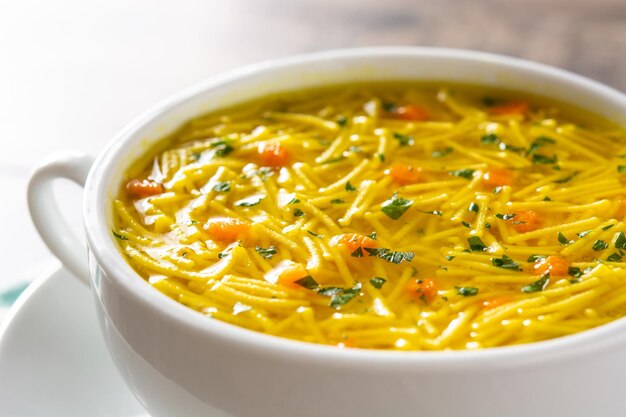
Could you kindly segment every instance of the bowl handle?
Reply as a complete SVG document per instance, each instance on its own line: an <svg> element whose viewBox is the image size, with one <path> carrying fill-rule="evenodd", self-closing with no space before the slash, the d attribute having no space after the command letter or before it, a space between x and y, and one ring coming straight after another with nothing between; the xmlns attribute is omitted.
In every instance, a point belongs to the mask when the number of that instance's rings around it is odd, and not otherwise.
<svg viewBox="0 0 626 417"><path fill-rule="evenodd" d="M68 179L84 188L87 177L94 160L91 156L78 152L66 152L49 157L37 166L30 178L27 193L29 210L34 224L38 232L50 250L63 264L70 271L83 282L89 286L89 276L85 246L72 232L64 220L53 196L52 183L58 179Z"/></svg>

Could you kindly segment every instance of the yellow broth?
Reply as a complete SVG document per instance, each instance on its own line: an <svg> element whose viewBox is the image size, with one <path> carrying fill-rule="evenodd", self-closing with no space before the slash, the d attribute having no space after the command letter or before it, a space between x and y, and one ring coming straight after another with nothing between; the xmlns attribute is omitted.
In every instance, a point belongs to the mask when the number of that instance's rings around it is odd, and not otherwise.
<svg viewBox="0 0 626 417"><path fill-rule="evenodd" d="M623 130L592 115L543 99L473 87L436 88L428 85L390 84L340 87L275 96L190 120L128 171L128 183L118 194L113 234L131 266L157 290L208 317L272 335L342 347L413 350L474 349L532 342L572 334L609 322L626 314L626 281L623 271L625 215L626 136Z"/></svg>

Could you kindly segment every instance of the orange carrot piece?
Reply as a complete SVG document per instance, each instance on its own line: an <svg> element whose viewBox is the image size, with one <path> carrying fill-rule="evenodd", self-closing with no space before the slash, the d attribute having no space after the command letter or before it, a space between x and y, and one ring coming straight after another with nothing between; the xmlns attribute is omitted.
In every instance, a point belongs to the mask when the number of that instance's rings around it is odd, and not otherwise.
<svg viewBox="0 0 626 417"><path fill-rule="evenodd" d="M369 237L355 233L348 233L334 236L329 242L331 246L337 246L342 245L351 253L355 251L359 248L363 249L366 248L375 248L378 246L377 242Z"/></svg>
<svg viewBox="0 0 626 417"><path fill-rule="evenodd" d="M538 260L534 263L533 268L533 273L536 275L544 275L548 273L552 276L565 276L568 274L569 266L569 262L565 259L559 256L550 256Z"/></svg>
<svg viewBox="0 0 626 417"><path fill-rule="evenodd" d="M490 114L498 116L519 115L524 115L528 113L529 108L529 104L525 101L518 100L520 101L512 101L499 105L494 106L489 108L488 111Z"/></svg>
<svg viewBox="0 0 626 417"><path fill-rule="evenodd" d="M500 297L496 297L483 301L482 304L483 308L486 310L492 309L500 306L506 304L511 301L511 297L505 296L498 296Z"/></svg>
<svg viewBox="0 0 626 417"><path fill-rule="evenodd" d="M406 287L406 291L410 296L419 298L427 302L431 302L437 295L438 290L435 282L431 279L425 278L427 279L423 279L413 280L409 281Z"/></svg>
<svg viewBox="0 0 626 417"><path fill-rule="evenodd" d="M250 225L238 219L226 217L221 217L219 218L214 218L210 219L205 223L204 228L213 240L219 241L232 242L245 238L250 229Z"/></svg>
<svg viewBox="0 0 626 417"><path fill-rule="evenodd" d="M512 213L516 215L510 219L510 221L513 227L517 232L522 233L530 232L538 229L541 225L540 214L533 210L528 210L526 211L516 211Z"/></svg>
<svg viewBox="0 0 626 417"><path fill-rule="evenodd" d="M131 197L136 198L143 198L163 193L164 189L163 185L155 181L146 179L142 180L134 179L127 183L126 187L127 191Z"/></svg>
<svg viewBox="0 0 626 417"><path fill-rule="evenodd" d="M411 104L406 105L397 107L394 111L396 117L402 120L413 121L423 121L428 120L430 116L427 110L419 106Z"/></svg>
<svg viewBox="0 0 626 417"><path fill-rule="evenodd" d="M394 163L389 170L386 171L392 178L395 182L401 185L406 185L415 183L420 181L422 177L422 169L411 166L397 163Z"/></svg>
<svg viewBox="0 0 626 417"><path fill-rule="evenodd" d="M292 287L303 288L295 282L309 275L304 265L299 263L292 263L282 271L278 277L278 283L287 286Z"/></svg>
<svg viewBox="0 0 626 417"><path fill-rule="evenodd" d="M482 179L483 184L489 187L508 186L512 184L513 177L511 171L503 168L497 168L493 167L495 168L490 168L483 174Z"/></svg>
<svg viewBox="0 0 626 417"><path fill-rule="evenodd" d="M258 148L259 155L263 166L276 167L281 167L287 165L289 158L289 153L281 144L277 143L262 143Z"/></svg>

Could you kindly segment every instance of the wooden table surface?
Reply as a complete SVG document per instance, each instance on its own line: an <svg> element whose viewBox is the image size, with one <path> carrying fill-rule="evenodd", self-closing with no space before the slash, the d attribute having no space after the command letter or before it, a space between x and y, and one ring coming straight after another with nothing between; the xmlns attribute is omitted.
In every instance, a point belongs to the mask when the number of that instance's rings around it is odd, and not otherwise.
<svg viewBox="0 0 626 417"><path fill-rule="evenodd" d="M25 203L25 188L29 171L40 158L58 149L77 148L96 155L124 124L154 103L203 78L248 63L298 53L333 48L382 45L414 45L465 48L513 55L565 68L626 91L626 0L440 0L436 1L386 0L180 0L174 1L138 0L66 0L60 3L41 0L0 1L0 128L2 148L0 155L0 186L10 198L0 206L0 214L6 221L0 246L4 270L0 278L0 289L34 277L54 262L31 226ZM79 230L80 209L79 193L72 189L63 200L64 209Z"/></svg>

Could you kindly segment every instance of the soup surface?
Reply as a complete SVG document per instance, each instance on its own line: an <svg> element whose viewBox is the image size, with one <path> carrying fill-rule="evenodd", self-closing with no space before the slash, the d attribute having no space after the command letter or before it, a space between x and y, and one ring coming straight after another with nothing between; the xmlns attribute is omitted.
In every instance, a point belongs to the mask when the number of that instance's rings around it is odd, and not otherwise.
<svg viewBox="0 0 626 417"><path fill-rule="evenodd" d="M157 290L206 316L268 334L340 347L417 350L472 349L526 343L571 334L606 323L626 314L626 277L624 273L626 197L626 143L624 131L590 116L544 100L472 87L437 88L427 85L391 84L366 86L348 86L282 95L194 119L167 138L128 172L128 180L114 204L115 218L113 234L132 267Z"/></svg>

